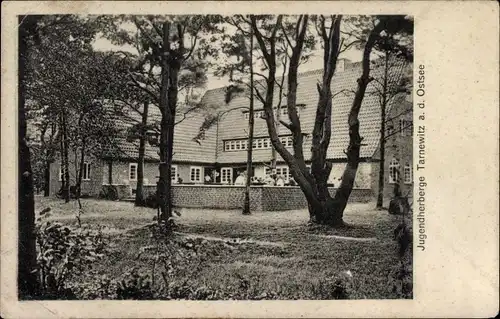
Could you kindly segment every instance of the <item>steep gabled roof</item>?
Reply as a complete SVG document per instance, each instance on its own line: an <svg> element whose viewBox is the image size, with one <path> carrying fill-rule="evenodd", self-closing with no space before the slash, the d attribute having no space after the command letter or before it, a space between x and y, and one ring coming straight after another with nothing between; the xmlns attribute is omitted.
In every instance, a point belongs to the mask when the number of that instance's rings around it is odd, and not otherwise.
<svg viewBox="0 0 500 319"><path fill-rule="evenodd" d="M344 61L344 68L337 71L333 78L331 88L334 96L332 110L332 133L331 140L327 155L328 159L346 159L344 151L347 147L349 142L347 119L353 100L354 92L357 87L357 80L361 73L361 64ZM207 91L203 98L203 102L215 106L219 105L222 110L234 110L227 113L219 123L218 154L217 159L218 163L241 163L246 162L246 151L223 151L223 141L246 137L248 130L248 122L243 113L249 103L248 92L242 92L227 105L225 105L225 87ZM367 89L359 115L360 127L360 134L364 138L361 153L361 158L371 158L378 146L380 130L380 113L381 108L379 98L372 93L375 87L375 82L371 82ZM301 73L298 77L297 104L306 105L300 110L300 120L303 133L310 135L313 129L318 98L316 83L321 81L323 70L319 69ZM404 68L408 66L402 62L398 62L389 70L389 83L395 83L401 79ZM253 158L255 162L268 162L271 157L271 149L254 149ZM268 136L266 123L264 119L256 119L254 129L254 137ZM377 78L381 77L383 69L374 61L370 76ZM303 145L305 159L310 159L311 138L306 138ZM404 94L391 100L387 109L388 113L393 103L401 103L404 99ZM279 103L278 88L275 88L274 107ZM280 135L289 135L289 131L281 125L280 130ZM262 104L255 98L255 109L262 108ZM282 108L286 103L286 96L281 101ZM286 93L286 80L285 85L283 92ZM289 118L280 118L288 122Z"/></svg>
<svg viewBox="0 0 500 319"><path fill-rule="evenodd" d="M223 114L219 122L206 131L205 137L199 144L193 140L205 118L206 111L200 110L191 113L175 127L173 162L222 163L246 163L247 151L223 151L223 145L225 140L246 138L248 133L248 120L244 114L249 105L248 90L239 93L226 105L225 98L227 86L206 91L200 102L214 113ZM344 151L347 147L349 141L347 119L352 104L354 93L357 87L357 80L361 73L361 64L343 61L343 67L338 69L332 80L332 93L334 94L332 110L332 135L327 155L329 159L341 160L346 158ZM374 81L367 88L359 116L360 126L360 134L364 138L361 153L361 158L372 158L378 146L380 130L380 104L378 96L370 93L374 91ZM299 109L302 132L310 136L314 125L318 96L316 85L322 79L322 69L301 73L298 77L297 103L305 106ZM133 159L138 157L139 140L129 141L122 136L116 140L119 147L118 157ZM389 83L395 83L400 80L407 65L399 61L389 70ZM271 158L271 149L253 149L253 162L268 162ZM269 136L265 119L255 119L254 134L256 138ZM158 147L146 143L146 160L159 160ZM148 123L159 123L161 115L157 107L151 106ZM370 73L371 77L380 78L384 70L374 62ZM306 137L303 148L306 160L310 159L311 139ZM405 96L401 95L391 100L387 109L387 114L395 103L403 103ZM289 131L281 125L279 135L290 135ZM262 104L255 98L255 109L262 109ZM276 87L274 106L279 102L278 90ZM140 123L140 115L135 112L135 121ZM281 106L286 106L286 97L282 97ZM122 122L118 124L125 128L131 124ZM283 93L286 93L286 80ZM280 119L288 121L288 117Z"/></svg>
<svg viewBox="0 0 500 319"><path fill-rule="evenodd" d="M208 130L204 143L200 145L193 140L205 118L205 114L199 110L195 110L186 114L180 113L176 119L173 155L173 161L180 162L215 163L215 130ZM117 148L114 151L115 156L122 159L134 160L138 159L139 139L127 139L127 129L137 123L141 123L141 116L138 112L128 109L125 115L116 119L116 125L120 127L122 134L115 139ZM159 161L159 148L157 144L147 142L145 149L145 160L154 161ZM161 120L161 114L159 110L156 106L150 106L148 112L148 124L153 125L159 129Z"/></svg>

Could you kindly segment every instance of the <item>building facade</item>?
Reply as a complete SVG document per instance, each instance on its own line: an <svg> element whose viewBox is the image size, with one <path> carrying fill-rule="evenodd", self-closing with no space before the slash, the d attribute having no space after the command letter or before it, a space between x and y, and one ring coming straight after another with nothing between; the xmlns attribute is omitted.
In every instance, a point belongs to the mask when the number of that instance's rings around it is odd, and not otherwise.
<svg viewBox="0 0 500 319"><path fill-rule="evenodd" d="M200 185L204 184L233 185L240 173L246 171L248 143L248 95L243 91L226 105L225 101L226 87L206 91L201 102L216 113L218 122L206 131L203 140L193 140L205 118L204 112L192 112L175 127L174 150L172 172L172 183ZM390 99L386 108L384 197L390 198L395 184L399 182L402 191L410 196L413 183L412 143L413 137L413 116L411 95L400 94ZM326 158L334 164L328 181L332 188L338 187L346 162L345 150L349 141L347 119L349 113L361 68L360 64L342 60L332 81L332 135ZM361 160L353 188L372 192L374 199L378 191L378 180L380 160L381 108L379 97L375 94L374 84L370 84L365 95L359 116L360 134L363 138L361 150ZM131 194L135 191L137 180L138 142L121 138L118 143L121 155L112 159L106 158L96 159L85 164L82 194L94 196L100 192L103 185L130 185ZM276 153L276 171L271 171L270 165L273 154L262 107L256 98L254 112L253 175L262 178L271 173L282 176L287 185L291 179L291 173L285 162ZM306 164L310 164L311 151L311 134L315 120L315 115L318 98L316 84L321 79L322 69L300 74L298 80L297 103L304 139L303 147ZM147 144L144 168L144 185L156 185L159 173L158 166L159 160L158 147L153 144ZM51 168L51 194L60 189L60 163L54 163ZM292 139L288 130L282 125L278 129L281 142L292 152ZM404 63L390 69L389 83L396 83L403 75ZM286 122L289 118L285 107L275 108L275 116ZM150 121L158 120L159 112L151 107ZM380 67L372 69L372 77L380 76L383 72ZM286 106L286 97L282 97L281 105ZM276 97L273 105L278 105L280 97Z"/></svg>

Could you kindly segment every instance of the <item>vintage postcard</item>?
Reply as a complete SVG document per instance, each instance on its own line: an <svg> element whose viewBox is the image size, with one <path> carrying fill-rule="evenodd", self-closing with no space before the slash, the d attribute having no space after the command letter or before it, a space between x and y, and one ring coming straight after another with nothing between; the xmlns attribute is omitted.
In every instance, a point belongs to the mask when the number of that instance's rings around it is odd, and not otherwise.
<svg viewBox="0 0 500 319"><path fill-rule="evenodd" d="M127 318L160 317L240 318L428 317L495 317L499 303L499 146L499 5L488 1L258 1L52 1L2 3L1 214L1 316L7 318Z"/></svg>

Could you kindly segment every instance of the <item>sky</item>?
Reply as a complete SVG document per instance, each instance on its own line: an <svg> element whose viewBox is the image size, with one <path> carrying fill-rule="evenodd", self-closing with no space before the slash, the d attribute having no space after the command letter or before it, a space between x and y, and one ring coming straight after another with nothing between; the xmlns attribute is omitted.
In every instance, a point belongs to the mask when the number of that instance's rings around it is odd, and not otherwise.
<svg viewBox="0 0 500 319"><path fill-rule="evenodd" d="M118 46L114 45L108 40L102 37L98 37L94 43L94 49L102 51L117 51L119 50L133 52L137 52L132 46ZM314 51L312 55L308 61L299 67L299 73L311 70L321 69L323 65L322 56L322 49ZM209 90L229 85L230 83L228 78L220 78L213 75L213 71L209 70L209 74L207 74L208 80L205 90ZM362 53L360 50L352 49L343 53L340 57L356 62L361 61L362 57ZM277 73L278 75L282 74L282 69L278 68Z"/></svg>

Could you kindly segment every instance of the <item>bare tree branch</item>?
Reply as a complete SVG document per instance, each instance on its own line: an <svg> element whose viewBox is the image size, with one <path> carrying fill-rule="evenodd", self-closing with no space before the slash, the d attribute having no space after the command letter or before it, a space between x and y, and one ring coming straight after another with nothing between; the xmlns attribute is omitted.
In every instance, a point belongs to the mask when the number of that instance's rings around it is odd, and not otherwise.
<svg viewBox="0 0 500 319"><path fill-rule="evenodd" d="M413 123L409 124L398 130L393 131L392 133L385 136L384 140L386 140L390 137L396 134L400 133L406 129L413 127Z"/></svg>
<svg viewBox="0 0 500 319"><path fill-rule="evenodd" d="M283 120L278 121L285 127L292 132L294 131L292 125L283 121Z"/></svg>
<svg viewBox="0 0 500 319"><path fill-rule="evenodd" d="M139 88L151 96L155 102L159 104L159 99L157 95L150 91L147 87L143 87L134 77L132 74L129 74L130 79L134 82L135 86Z"/></svg>
<svg viewBox="0 0 500 319"><path fill-rule="evenodd" d="M268 51L267 50L262 33L260 31L257 26L255 17L251 16L251 27L253 28L254 34L260 47L264 57L267 62L269 66L273 64L272 61L272 57Z"/></svg>

